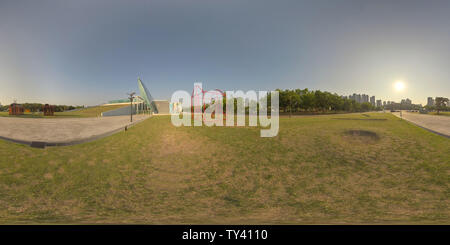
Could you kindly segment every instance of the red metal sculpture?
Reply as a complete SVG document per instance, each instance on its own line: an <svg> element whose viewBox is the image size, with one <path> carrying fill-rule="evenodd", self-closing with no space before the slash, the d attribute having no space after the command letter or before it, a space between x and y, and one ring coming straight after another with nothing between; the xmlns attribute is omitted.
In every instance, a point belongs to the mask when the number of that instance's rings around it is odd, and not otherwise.
<svg viewBox="0 0 450 245"><path fill-rule="evenodd" d="M193 89L191 97L191 110L192 120L194 117L194 106L197 105L202 105L202 115L206 108L207 105L203 103L204 101L205 93L209 92L208 91L203 89L202 87L196 84ZM219 89L215 89L214 92L218 94L221 94L222 98L226 98L226 93ZM225 111L223 111L224 117L226 116ZM213 117L214 115L216 113L213 113ZM201 94L201 99L200 97Z"/></svg>
<svg viewBox="0 0 450 245"><path fill-rule="evenodd" d="M43 110L44 116L53 116L54 114L54 106L47 104L46 104L43 106Z"/></svg>
<svg viewBox="0 0 450 245"><path fill-rule="evenodd" d="M9 107L9 115L23 115L24 113L24 109L22 105L16 103L12 103Z"/></svg>

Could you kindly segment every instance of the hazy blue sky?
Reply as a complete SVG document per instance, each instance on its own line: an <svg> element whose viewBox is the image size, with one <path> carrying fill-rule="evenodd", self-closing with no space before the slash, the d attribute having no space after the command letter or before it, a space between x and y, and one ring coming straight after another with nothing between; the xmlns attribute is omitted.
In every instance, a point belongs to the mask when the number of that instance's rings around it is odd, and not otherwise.
<svg viewBox="0 0 450 245"><path fill-rule="evenodd" d="M415 103L425 103L428 96L450 96L450 1L392 1L369 0L289 1L236 0L208 1L171 0L133 1L80 1L10 1L0 0L0 103L5 104L15 99L19 102L45 102L57 104L91 105L125 97L127 92L138 91L136 77L140 76L156 99L168 99L175 90L192 90L194 82L202 82L205 89L242 90L271 90L277 88L304 88L319 89L346 95L353 93L366 93L384 100L398 100L408 97ZM405 80L407 88L401 93L395 92L391 85L398 79Z"/></svg>

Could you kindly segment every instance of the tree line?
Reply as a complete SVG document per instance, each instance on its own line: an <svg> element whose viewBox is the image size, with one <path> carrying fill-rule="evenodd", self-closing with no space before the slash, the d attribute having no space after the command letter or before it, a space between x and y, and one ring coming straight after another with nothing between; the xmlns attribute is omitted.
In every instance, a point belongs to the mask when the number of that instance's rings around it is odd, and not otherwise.
<svg viewBox="0 0 450 245"><path fill-rule="evenodd" d="M382 110L367 102L359 103L354 100L343 97L335 93L331 93L326 91L312 90L306 89L295 89L291 90L287 89L283 90L277 89L279 93L279 102L280 112L292 113L293 112L317 112L321 113L332 112L362 112L374 110Z"/></svg>
<svg viewBox="0 0 450 245"><path fill-rule="evenodd" d="M42 111L44 104L40 103L24 103L22 104L21 104L25 110L29 110L31 112L37 112ZM56 112L62 112L64 111L76 109L83 108L83 106L79 106L59 105L54 105L55 111ZM9 105L4 105L0 107L1 112L2 111L8 111L9 107Z"/></svg>
<svg viewBox="0 0 450 245"><path fill-rule="evenodd" d="M326 91L312 90L306 89L292 89L294 90L286 89L285 90L277 89L275 90L279 92L279 105L280 113L318 113L341 112L363 112L375 110L382 110L382 108L377 107L368 102L360 103L354 100L343 97L335 93L331 93ZM266 98L269 112L270 108L271 94L269 92ZM223 101L223 111L225 112L227 99L225 94ZM237 99L234 99L234 111L237 111ZM209 105L204 105L203 110L211 106ZM246 112L248 113L248 103L245 107ZM256 106L259 110L259 103L253 102L257 104ZM190 110L193 111L193 105Z"/></svg>

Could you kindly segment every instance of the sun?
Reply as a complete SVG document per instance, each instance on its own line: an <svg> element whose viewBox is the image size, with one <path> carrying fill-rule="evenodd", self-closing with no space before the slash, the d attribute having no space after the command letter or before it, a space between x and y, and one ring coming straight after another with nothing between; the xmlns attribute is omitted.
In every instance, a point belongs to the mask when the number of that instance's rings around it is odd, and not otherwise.
<svg viewBox="0 0 450 245"><path fill-rule="evenodd" d="M402 81L397 81L394 83L394 87L396 91L400 92L404 90L405 88L405 83Z"/></svg>

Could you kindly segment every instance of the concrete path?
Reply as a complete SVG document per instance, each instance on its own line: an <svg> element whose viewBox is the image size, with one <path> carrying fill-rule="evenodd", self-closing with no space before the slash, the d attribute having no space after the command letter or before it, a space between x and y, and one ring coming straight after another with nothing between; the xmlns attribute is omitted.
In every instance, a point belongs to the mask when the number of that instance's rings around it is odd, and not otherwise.
<svg viewBox="0 0 450 245"><path fill-rule="evenodd" d="M428 115L425 114L411 113L404 111L402 111L402 118L411 122L419 126L429 130L447 137L450 137L450 117L446 116ZM394 112L396 113L391 113L399 117L400 117L400 112Z"/></svg>
<svg viewBox="0 0 450 245"><path fill-rule="evenodd" d="M5 117L0 117L0 138L20 143L29 144L34 141L45 142L47 146L52 145L67 145L85 142L106 136L118 131L124 130L125 126L131 125L129 116L117 116L113 117L78 118L27 118ZM133 118L133 124L141 121L149 117L148 115L135 115Z"/></svg>

